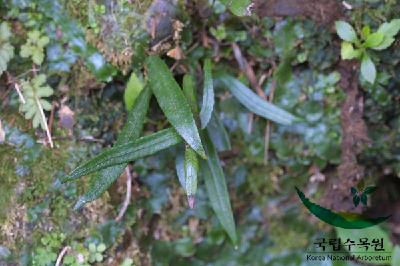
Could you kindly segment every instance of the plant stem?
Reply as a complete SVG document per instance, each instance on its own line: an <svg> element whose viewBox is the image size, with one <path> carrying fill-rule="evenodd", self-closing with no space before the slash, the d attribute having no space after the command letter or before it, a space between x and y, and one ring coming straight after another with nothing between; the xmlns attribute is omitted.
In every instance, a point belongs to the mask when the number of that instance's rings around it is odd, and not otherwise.
<svg viewBox="0 0 400 266"><path fill-rule="evenodd" d="M43 108L38 98L36 96L35 98L36 102L40 111L40 112L45 129L48 139L51 148L53 148L54 147L48 125L47 124L47 120L45 115L43 111Z"/></svg>
<svg viewBox="0 0 400 266"><path fill-rule="evenodd" d="M65 255L71 248L70 246L65 246L67 247L64 247L58 256L56 262L55 266L60 266L63 258Z"/></svg>
<svg viewBox="0 0 400 266"><path fill-rule="evenodd" d="M130 169L129 164L125 169L126 174L127 178L126 184L127 188L126 195L123 205L118 215L115 219L116 222L120 222L122 219L129 205L131 198L131 188L132 176L130 172Z"/></svg>

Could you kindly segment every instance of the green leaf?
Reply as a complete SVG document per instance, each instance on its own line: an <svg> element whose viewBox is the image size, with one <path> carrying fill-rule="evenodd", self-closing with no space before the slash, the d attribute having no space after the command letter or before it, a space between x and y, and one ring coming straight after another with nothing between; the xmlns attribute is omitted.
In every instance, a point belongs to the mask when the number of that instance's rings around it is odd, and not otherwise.
<svg viewBox="0 0 400 266"><path fill-rule="evenodd" d="M44 48L49 42L49 38L46 36L41 36L39 31L35 30L33 31L28 32L28 37L27 42L23 45L21 46L20 55L20 56L24 58L31 57L32 60L35 64L40 65L43 63L44 57Z"/></svg>
<svg viewBox="0 0 400 266"><path fill-rule="evenodd" d="M7 23L3 21L0 25L0 76L7 68L8 63L14 56L14 47L10 44L9 40L11 36L11 32L9 27Z"/></svg>
<svg viewBox="0 0 400 266"><path fill-rule="evenodd" d="M361 201L363 205L367 205L367 201L368 199L366 194L364 193L362 193L361 197Z"/></svg>
<svg viewBox="0 0 400 266"><path fill-rule="evenodd" d="M371 31L371 30L370 26L366 25L362 28L362 29L361 33L363 38L365 39L370 35Z"/></svg>
<svg viewBox="0 0 400 266"><path fill-rule="evenodd" d="M337 238L347 240L345 239L357 240L363 238L367 238L370 242L374 239L383 239L383 243L385 251L383 252L389 252L389 253L393 251L393 245L390 239L388 234L383 229L378 226L374 226L372 227L366 228L354 230L355 229L345 229L336 227L336 234ZM360 260L368 264L381 265L387 265L389 262L378 258L378 255L385 256L390 254L384 254L378 251L368 250L372 252L366 257L371 257L366 260L361 256ZM359 253L348 252L352 255L354 255L357 257ZM352 251L357 252L357 249L353 248Z"/></svg>
<svg viewBox="0 0 400 266"><path fill-rule="evenodd" d="M353 27L348 23L344 21L336 21L336 23L335 24L337 33L342 40L353 43L357 41L357 36L355 31Z"/></svg>
<svg viewBox="0 0 400 266"><path fill-rule="evenodd" d="M251 1L249 0L221 0L221 1L234 15L239 16L243 16L250 15L248 11L248 7L251 5Z"/></svg>
<svg viewBox="0 0 400 266"><path fill-rule="evenodd" d="M383 50L391 46L395 40L394 36L397 35L400 30L400 19L395 19L388 23L383 23L379 28L377 32L382 33L384 36L383 42L378 46L377 47L373 47L372 49L379 50Z"/></svg>
<svg viewBox="0 0 400 266"><path fill-rule="evenodd" d="M396 35L397 35L400 30L400 19L394 19L387 23L387 22L382 24L379 28L377 32L382 33L386 36L388 36L392 37Z"/></svg>
<svg viewBox="0 0 400 266"><path fill-rule="evenodd" d="M54 92L52 88L47 85L43 86L46 81L46 77L44 74L40 74L29 80L22 80L21 82L22 92L25 99L25 103L21 104L20 111L24 113L26 119L32 119L32 125L35 129L40 125L43 130L46 130L46 125L47 121L44 121L40 113L45 110L49 111L52 108L50 103L42 97L47 97L51 96Z"/></svg>
<svg viewBox="0 0 400 266"><path fill-rule="evenodd" d="M209 123L214 106L214 92L212 76L211 67L212 69L211 60L207 58L204 63L204 69L203 67L204 75L204 79L203 100L200 114L201 126L202 129L206 128L207 124Z"/></svg>
<svg viewBox="0 0 400 266"><path fill-rule="evenodd" d="M182 142L182 139L173 128L168 128L144 137L142 137L134 141L130 141L107 150L81 165L73 170L68 176L64 178L63 182L71 181L80 177L96 171L116 165L131 162L154 154L162 150L169 148Z"/></svg>
<svg viewBox="0 0 400 266"><path fill-rule="evenodd" d="M104 243L100 243L97 247L97 252L103 253L106 249L106 245Z"/></svg>
<svg viewBox="0 0 400 266"><path fill-rule="evenodd" d="M180 183L186 194L186 190L185 171L185 163L184 148L179 148L177 154L175 162L176 172Z"/></svg>
<svg viewBox="0 0 400 266"><path fill-rule="evenodd" d="M204 140L206 152L208 160L201 160L201 168L203 175L208 195L213 209L222 226L225 230L235 246L237 243L237 237L236 233L235 224L233 217L231 205L229 200L229 196L224 173L221 166L216 149L209 138L207 134L204 134Z"/></svg>
<svg viewBox="0 0 400 266"><path fill-rule="evenodd" d="M291 125L295 121L296 117L284 110L266 101L257 95L242 83L238 80L230 76L225 76L218 79L221 82L227 87L236 99L248 109L254 113L265 118L273 121L280 124L285 125Z"/></svg>
<svg viewBox="0 0 400 266"><path fill-rule="evenodd" d="M229 136L223 124L215 113L216 112L213 112L211 118L211 119L207 127L207 131L211 139L218 151L224 151L231 150L231 145L230 141Z"/></svg>
<svg viewBox="0 0 400 266"><path fill-rule="evenodd" d="M118 137L115 145L117 146L137 139L141 134L146 114L148 110L149 104L151 97L151 90L147 87L145 87L138 96L137 100L128 116L127 121ZM90 185L89 189L77 202L74 207L75 210L80 209L83 205L100 197L115 181L123 172L127 165L127 163L122 163L124 164L117 165L101 170L95 177Z"/></svg>
<svg viewBox="0 0 400 266"><path fill-rule="evenodd" d="M369 195L375 192L377 188L376 186L370 186L366 188L365 188L363 192L364 193L368 195Z"/></svg>
<svg viewBox="0 0 400 266"><path fill-rule="evenodd" d="M188 200L190 208L194 208L194 197L196 193L197 189L197 178L198 174L199 166L197 155L195 151L189 147L186 147L185 152L185 159L184 163L185 173L185 190L188 197Z"/></svg>
<svg viewBox="0 0 400 266"><path fill-rule="evenodd" d="M193 116L191 109L182 91L172 75L165 62L156 56L149 56L146 60L146 66L147 64L149 82L155 96L161 108L171 124L181 136L201 157L205 158L205 154Z"/></svg>
<svg viewBox="0 0 400 266"><path fill-rule="evenodd" d="M360 201L360 197L356 195L353 197L353 202L355 207L357 207L359 205Z"/></svg>
<svg viewBox="0 0 400 266"><path fill-rule="evenodd" d="M143 89L143 85L142 83L134 72L132 72L124 93L124 98L125 106L127 110L131 110L133 108L135 101Z"/></svg>
<svg viewBox="0 0 400 266"><path fill-rule="evenodd" d="M380 46L379 45L383 42L384 38L384 34L379 32L375 32L377 33L373 33L368 36L365 41L364 46L368 48Z"/></svg>
<svg viewBox="0 0 400 266"><path fill-rule="evenodd" d="M195 84L193 76L189 74L185 74L183 78L183 91L186 98L187 99L190 106L195 117L196 116L197 116L199 112L198 110L198 106L197 102Z"/></svg>
<svg viewBox="0 0 400 266"><path fill-rule="evenodd" d="M351 187L351 193L352 195L356 195L357 193L357 189L353 187Z"/></svg>
<svg viewBox="0 0 400 266"><path fill-rule="evenodd" d="M341 47L341 55L342 59L347 60L351 59L358 58L361 56L361 50L355 50L352 43L346 42L342 42Z"/></svg>
<svg viewBox="0 0 400 266"><path fill-rule="evenodd" d="M365 80L366 80L372 84L373 84L376 78L376 69L375 65L371 59L368 54L365 53L363 56L361 64L361 73Z"/></svg>

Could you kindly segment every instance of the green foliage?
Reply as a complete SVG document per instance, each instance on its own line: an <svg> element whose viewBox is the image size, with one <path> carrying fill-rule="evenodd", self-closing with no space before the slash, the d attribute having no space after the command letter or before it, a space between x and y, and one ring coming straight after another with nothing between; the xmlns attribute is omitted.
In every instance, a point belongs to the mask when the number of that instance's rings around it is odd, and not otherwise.
<svg viewBox="0 0 400 266"><path fill-rule="evenodd" d="M41 246L37 247L33 255L33 265L36 266L47 266L54 265L55 262L57 258L58 252L58 250L62 247L62 243L63 243L66 237L63 233L57 234L59 233L50 233L41 238Z"/></svg>
<svg viewBox="0 0 400 266"><path fill-rule="evenodd" d="M194 150L189 147L186 147L185 152L184 168L185 170L185 190L189 200L190 207L193 208L193 202L195 194L196 196L197 186L197 178L198 174L199 166L197 155Z"/></svg>
<svg viewBox="0 0 400 266"><path fill-rule="evenodd" d="M218 79L224 84L224 86L232 92L236 99L248 109L256 114L280 124L286 125L290 125L294 122L296 118L291 114L280 108L262 99L243 84L240 81L229 76L225 76Z"/></svg>
<svg viewBox="0 0 400 266"><path fill-rule="evenodd" d="M251 1L249 0L221 0L222 3L228 7L231 12L237 16L242 16L249 15L250 12L249 12Z"/></svg>
<svg viewBox="0 0 400 266"><path fill-rule="evenodd" d="M126 87L124 94L124 100L127 110L131 110L132 109L134 105L136 100L143 88L143 84L142 83L134 72L132 72Z"/></svg>
<svg viewBox="0 0 400 266"><path fill-rule="evenodd" d="M10 29L7 23L3 21L0 25L0 76L6 69L7 71L7 65L9 61L13 58L14 54L14 48L11 44L10 42L11 34Z"/></svg>
<svg viewBox="0 0 400 266"><path fill-rule="evenodd" d="M106 249L106 245L103 243L101 243L97 245L93 243L90 243L88 247L90 253L89 256L89 262L94 263L94 262L98 262L98 263L103 261L103 257L102 253L104 253Z"/></svg>
<svg viewBox="0 0 400 266"><path fill-rule="evenodd" d="M51 104L44 98L53 95L53 90L50 86L46 85L46 75L40 74L29 80L22 80L21 84L23 91L23 95L25 99L25 103L21 104L21 110L25 115L25 119L32 119L32 124L35 129L40 125L43 130L46 130L46 122L44 114L44 110L49 111L52 109Z"/></svg>
<svg viewBox="0 0 400 266"><path fill-rule="evenodd" d="M185 141L202 157L205 158L205 155L199 135L197 127L195 123L191 109L184 94L172 75L166 64L157 56L150 56L146 59L146 63L148 70L149 83L158 102L161 108L171 124Z"/></svg>
<svg viewBox="0 0 400 266"><path fill-rule="evenodd" d="M372 33L370 27L367 25L362 28L361 33L361 39L358 38L355 30L350 24L344 21L336 21L336 27L337 33L344 42L342 42L341 51L341 57L346 60L351 59L357 59L361 60L361 74L365 80L371 83L374 83L377 75L376 67L371 58L371 54L366 49L381 50L387 49L395 41L394 37L400 30L400 19L395 19L388 23L383 23L376 32Z"/></svg>
<svg viewBox="0 0 400 266"><path fill-rule="evenodd" d="M206 59L204 63L204 70L203 68L204 76L204 81L203 98L202 105L200 113L201 127L202 129L206 128L211 118L211 115L213 111L214 105L214 92L212 76L211 67L212 69L211 61L210 59Z"/></svg>
<svg viewBox="0 0 400 266"><path fill-rule="evenodd" d="M206 153L208 160L201 160L201 167L205 184L207 189L208 196L210 200L213 209L221 224L228 234L233 244L237 245L238 241L236 232L235 223L233 217L231 205L229 200L229 196L224 173L219 160L217 152L213 144L209 138L207 134L204 134L204 141L206 149Z"/></svg>
<svg viewBox="0 0 400 266"><path fill-rule="evenodd" d="M107 150L76 168L66 177L64 178L64 182L73 180L93 172L112 166L137 160L154 154L162 150L169 148L182 142L181 138L172 127L138 139L134 141L130 141Z"/></svg>
<svg viewBox="0 0 400 266"><path fill-rule="evenodd" d="M20 55L21 57L26 58L31 57L32 60L35 64L40 65L43 63L44 57L44 50L45 46L49 43L49 38L46 36L42 36L40 32L38 30L34 30L29 32L28 33L28 38L26 43L25 44L21 46Z"/></svg>
<svg viewBox="0 0 400 266"><path fill-rule="evenodd" d="M149 103L151 96L151 90L146 87L140 93L137 100L129 114L127 121L118 138L115 146L128 143L127 142L136 140L140 136L143 126L146 115L149 107ZM124 164L117 165L101 170L96 177L92 183L88 192L79 199L75 206L75 209L79 209L86 203L94 200L100 197L112 184L121 174L126 167L128 163L122 163Z"/></svg>

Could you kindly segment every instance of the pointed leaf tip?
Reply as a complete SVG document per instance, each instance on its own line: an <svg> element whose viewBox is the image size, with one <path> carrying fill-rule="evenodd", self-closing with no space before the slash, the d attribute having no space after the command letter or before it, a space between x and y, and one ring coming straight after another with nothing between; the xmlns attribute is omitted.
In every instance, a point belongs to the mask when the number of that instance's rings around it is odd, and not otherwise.
<svg viewBox="0 0 400 266"><path fill-rule="evenodd" d="M193 209L195 205L195 197L193 195L189 195L188 198L188 204L191 210L192 209Z"/></svg>

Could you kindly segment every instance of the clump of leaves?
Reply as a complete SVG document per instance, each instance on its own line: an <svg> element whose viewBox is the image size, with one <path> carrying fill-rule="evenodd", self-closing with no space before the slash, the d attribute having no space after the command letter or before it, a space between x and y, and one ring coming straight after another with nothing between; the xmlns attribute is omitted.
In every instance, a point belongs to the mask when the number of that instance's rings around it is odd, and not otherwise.
<svg viewBox="0 0 400 266"><path fill-rule="evenodd" d="M382 24L377 31L372 33L370 26L366 25L361 30L360 38L358 37L354 28L348 23L344 21L336 21L336 27L337 33L343 41L341 47L341 55L342 59L357 59L361 60L361 74L365 80L371 83L374 83L376 78L376 67L371 58L371 55L368 49L378 50L378 51L386 49L392 45L394 41L394 36L397 35L400 30L400 19L395 19L390 22Z"/></svg>
<svg viewBox="0 0 400 266"><path fill-rule="evenodd" d="M90 188L88 193L79 200L76 207L80 207L84 204L99 197L119 176L128 163L144 157L149 156L176 145L180 145L185 147L178 156L182 159L177 160L177 171L180 182L188 197L189 205L193 208L197 184L198 172L201 171L212 207L217 217L233 243L237 244L236 231L224 173L218 157L217 149L212 138L220 130L218 118L214 113L214 92L211 69L211 60L205 60L204 73L203 103L199 114L197 104L194 80L189 76L185 76L183 84L183 90L174 78L168 67L162 59L156 56L149 56L146 60L147 73L146 86L141 91L130 112L127 123L113 148L107 150L73 170L63 181L71 181L95 171L100 171ZM238 80L230 76L220 77L217 83L228 88L236 99L249 110L265 118L284 125L291 125L296 119L293 115L262 99ZM152 91L161 109L170 123L171 127L140 138ZM201 130L197 125L201 123Z"/></svg>
<svg viewBox="0 0 400 266"><path fill-rule="evenodd" d="M34 266L53 265L57 258L57 254L58 250L62 245L62 244L66 237L64 234L52 233L50 233L41 238L41 244L35 251L33 255L33 264Z"/></svg>
<svg viewBox="0 0 400 266"><path fill-rule="evenodd" d="M14 49L12 45L10 44L10 40L11 34L10 29L7 23L3 21L0 25L0 75L7 69L7 65L9 61L13 58L14 54Z"/></svg>
<svg viewBox="0 0 400 266"><path fill-rule="evenodd" d="M88 248L90 253L89 257L89 261L90 263L97 262L102 262L103 260L103 255L102 255L106 249L106 247L104 243L100 243L99 245L93 244L95 243L90 243Z"/></svg>
<svg viewBox="0 0 400 266"><path fill-rule="evenodd" d="M30 80L25 80L21 81L25 103L21 105L21 110L25 115L25 119L32 119L32 123L34 128L36 128L40 125L43 130L47 130L47 125L46 118L44 114L44 110L50 111L52 107L48 101L42 98L51 96L53 94L53 90L50 86L46 85L46 77L43 73Z"/></svg>
<svg viewBox="0 0 400 266"><path fill-rule="evenodd" d="M27 42L23 45L21 46L20 55L21 57L26 58L31 57L33 62L38 65L41 65L44 59L44 48L49 42L49 38L46 36L41 36L41 34L38 30L34 30L29 32L28 33L28 38Z"/></svg>

